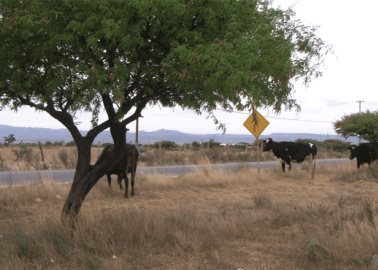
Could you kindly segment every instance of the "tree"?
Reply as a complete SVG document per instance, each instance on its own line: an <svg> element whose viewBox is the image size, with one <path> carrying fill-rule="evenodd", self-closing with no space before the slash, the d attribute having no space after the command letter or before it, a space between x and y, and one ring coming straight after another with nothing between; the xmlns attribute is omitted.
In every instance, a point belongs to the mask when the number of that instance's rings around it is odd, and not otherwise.
<svg viewBox="0 0 378 270"><path fill-rule="evenodd" d="M193 141L191 144L192 147L195 148L199 148L201 145L201 143L197 141Z"/></svg>
<svg viewBox="0 0 378 270"><path fill-rule="evenodd" d="M123 157L121 150L125 142L127 125L136 120L148 104L159 104L163 106L179 106L209 115L220 128L225 126L211 113L218 107L228 110L241 110L270 105L277 113L282 109L298 108L298 104L291 97L294 80L303 79L305 83L320 75L319 68L328 47L315 35L316 29L304 25L294 18L295 13L274 8L265 0L246 1L120 0L65 1L43 0L19 1L5 0L0 3L0 103L15 110L24 105L46 112L64 125L70 132L78 150L78 158L73 182L62 212L62 217L77 215L88 192L103 175ZM91 145L98 134L109 127L115 146L111 155L89 171ZM81 110L92 112L92 127L85 135L81 134L75 122L75 114ZM107 113L107 119L100 123L98 115L102 109Z"/></svg>
<svg viewBox="0 0 378 270"><path fill-rule="evenodd" d="M155 142L153 145L154 148L173 149L177 149L178 147L178 145L173 141L158 141L160 142Z"/></svg>
<svg viewBox="0 0 378 270"><path fill-rule="evenodd" d="M16 141L15 135L13 134L8 134L10 135L6 136L3 137L4 141L4 145L7 146L11 144Z"/></svg>
<svg viewBox="0 0 378 270"><path fill-rule="evenodd" d="M370 142L376 142L378 139L378 111L369 112L371 111L367 111L363 113L356 113L344 116L339 120L334 123L334 125L336 132L344 137L357 136L361 138Z"/></svg>

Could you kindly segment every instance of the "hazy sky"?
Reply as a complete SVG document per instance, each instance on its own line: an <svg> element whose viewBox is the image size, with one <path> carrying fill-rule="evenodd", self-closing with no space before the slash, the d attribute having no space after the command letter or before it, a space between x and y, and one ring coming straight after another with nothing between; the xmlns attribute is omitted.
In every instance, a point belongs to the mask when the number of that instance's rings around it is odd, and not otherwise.
<svg viewBox="0 0 378 270"><path fill-rule="evenodd" d="M302 108L301 112L284 112L278 115L266 110L259 110L268 120L270 124L262 134L267 134L281 132L295 132L329 134L335 134L333 123L344 115L359 111L359 100L365 101L361 103L362 111L378 109L377 69L378 59L378 39L376 35L378 23L376 13L378 6L377 0L281 0L274 0L275 5L280 5L285 8L291 5L297 16L304 24L319 26L318 35L331 45L335 53L328 55L326 59L323 77L314 80L307 88L301 85L296 85L294 97ZM144 117L140 121L140 130L151 131L162 129L173 129L185 132L205 134L206 133L219 133L212 121L204 116L199 116L192 112L179 109L163 109L155 106L143 112ZM24 109L16 113L5 110L0 112L0 124L16 126L62 128L59 122L44 113L36 113L30 109ZM215 114L226 124L228 134L250 134L242 124L249 115L241 113L227 113L218 110ZM82 114L80 129L88 129L90 125L86 114ZM130 128L134 131L134 123Z"/></svg>

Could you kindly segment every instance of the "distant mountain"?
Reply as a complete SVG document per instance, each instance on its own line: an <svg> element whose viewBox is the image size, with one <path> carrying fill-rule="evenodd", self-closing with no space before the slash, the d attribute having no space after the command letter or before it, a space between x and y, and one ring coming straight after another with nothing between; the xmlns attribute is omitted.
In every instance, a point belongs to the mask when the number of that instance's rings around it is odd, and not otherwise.
<svg viewBox="0 0 378 270"><path fill-rule="evenodd" d="M168 130L163 129L151 132L141 131L139 133L139 143L144 144L150 144L159 141L172 141L177 143L177 144L190 143L194 141L205 142L209 140L213 140L217 142L232 144L243 142L252 143L255 139L252 135L230 134L197 134L185 133L174 130ZM17 127L5 125L0 125L0 141L1 143L4 137L14 133L17 142L23 141L24 142L44 142L48 141L53 142L69 142L73 140L68 130L64 129L35 128L29 127ZM261 135L262 139L270 137L277 141L294 141L298 139L310 139L319 141L323 141L329 139L337 139L344 140L343 138L337 135L331 135L307 133L273 133L269 135ZM95 143L101 143L112 142L110 132L106 130L97 136ZM135 142L135 133L129 132L127 135L127 142ZM347 141L354 143L358 143L358 138L349 138ZM83 135L87 131L81 131Z"/></svg>

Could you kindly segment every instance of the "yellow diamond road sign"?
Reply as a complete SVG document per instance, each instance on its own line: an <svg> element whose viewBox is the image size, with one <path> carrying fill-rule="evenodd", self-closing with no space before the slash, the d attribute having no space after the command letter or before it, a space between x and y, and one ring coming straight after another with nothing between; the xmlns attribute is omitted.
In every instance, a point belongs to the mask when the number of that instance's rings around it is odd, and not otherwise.
<svg viewBox="0 0 378 270"><path fill-rule="evenodd" d="M244 123L244 125L257 139L263 131L269 124L268 120L263 117L256 109L246 120Z"/></svg>

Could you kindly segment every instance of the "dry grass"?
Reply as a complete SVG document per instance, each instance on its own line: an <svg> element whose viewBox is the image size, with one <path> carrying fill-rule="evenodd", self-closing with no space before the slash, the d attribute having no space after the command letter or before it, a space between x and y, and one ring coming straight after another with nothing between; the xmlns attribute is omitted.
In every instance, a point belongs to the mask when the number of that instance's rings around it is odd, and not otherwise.
<svg viewBox="0 0 378 270"><path fill-rule="evenodd" d="M373 269L368 256L378 254L378 236L375 204L378 198L377 174L378 168L355 170L355 165L319 165L315 181L309 180L307 171L298 167L294 168L292 175L282 176L278 166L272 170L262 170L259 178L256 171L243 168L233 172L213 170L209 167L184 176L174 177L159 175L137 175L136 196L125 200L118 188L109 189L105 181L100 181L91 192L82 207L77 230L73 232L59 223L60 214L69 186L44 181L26 186L0 189L0 269L245 269Z"/></svg>
<svg viewBox="0 0 378 270"><path fill-rule="evenodd" d="M258 156L256 150L241 148L243 149L232 148L216 147L208 149L192 149L162 150L146 147L142 147L138 162L139 166L183 165L186 164L199 164L204 160L213 163L244 162L252 162L258 160ZM43 164L40 150L38 146L32 146L24 145L24 148L20 145L13 145L8 147L0 147L0 171L11 170L26 170L43 169ZM43 146L43 150L45 162L45 166L49 169L71 169L75 168L77 157L77 149L73 146ZM348 152L342 153L323 149L319 149L318 158L348 158ZM94 164L103 149L101 146L93 146L91 154L91 163ZM277 160L271 152L262 152L259 160ZM20 160L17 160L17 155L22 149L30 151L29 155Z"/></svg>

